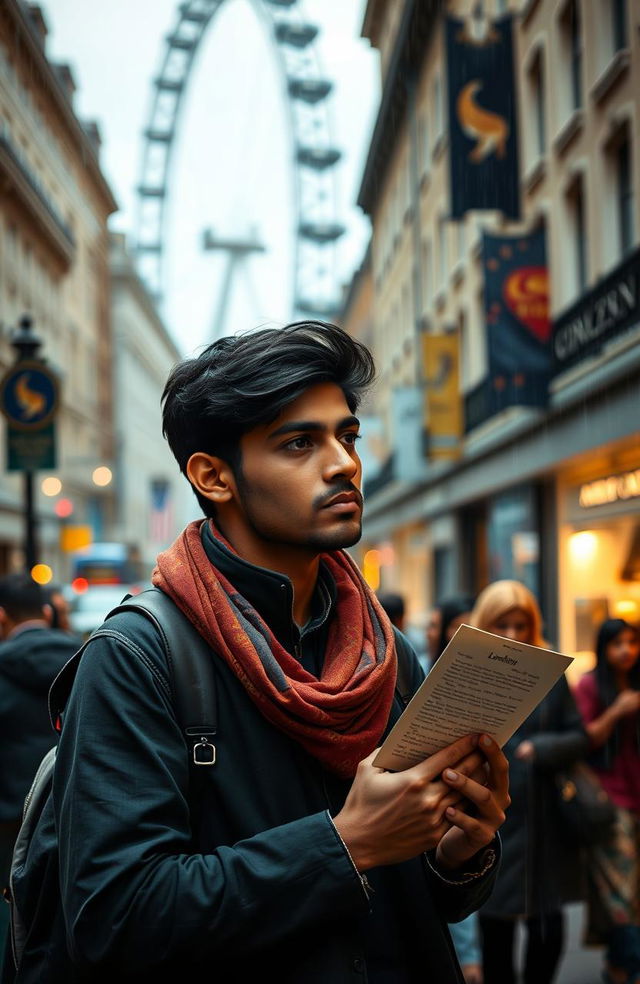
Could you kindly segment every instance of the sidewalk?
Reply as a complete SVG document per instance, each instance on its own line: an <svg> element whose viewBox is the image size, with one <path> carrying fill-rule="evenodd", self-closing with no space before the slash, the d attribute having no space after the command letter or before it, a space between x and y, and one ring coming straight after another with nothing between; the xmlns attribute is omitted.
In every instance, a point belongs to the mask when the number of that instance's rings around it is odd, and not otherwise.
<svg viewBox="0 0 640 984"><path fill-rule="evenodd" d="M566 907L567 923L567 943L565 953L558 973L557 984L602 984L603 949L594 947L583 947L582 942L582 933L584 921L584 906L579 903Z"/></svg>
<svg viewBox="0 0 640 984"><path fill-rule="evenodd" d="M565 907L566 927L566 943L564 953L554 984L602 984L601 971L604 951L600 948L582 946L582 934L584 922L584 904L575 904ZM518 945L522 946L523 938L523 931L519 929Z"/></svg>

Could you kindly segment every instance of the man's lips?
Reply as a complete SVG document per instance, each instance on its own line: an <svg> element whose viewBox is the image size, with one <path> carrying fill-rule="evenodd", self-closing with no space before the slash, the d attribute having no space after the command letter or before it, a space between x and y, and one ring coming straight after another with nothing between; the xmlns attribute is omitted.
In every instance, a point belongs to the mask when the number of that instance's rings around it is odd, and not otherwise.
<svg viewBox="0 0 640 984"><path fill-rule="evenodd" d="M359 493L354 491L341 493L331 498L322 508L322 509L343 507L340 511L355 508L353 507L361 508L362 500Z"/></svg>

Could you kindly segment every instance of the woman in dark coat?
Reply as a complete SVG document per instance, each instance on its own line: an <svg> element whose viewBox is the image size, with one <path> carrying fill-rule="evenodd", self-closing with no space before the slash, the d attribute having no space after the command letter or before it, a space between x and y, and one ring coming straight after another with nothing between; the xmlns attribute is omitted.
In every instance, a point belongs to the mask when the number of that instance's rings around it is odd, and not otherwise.
<svg viewBox="0 0 640 984"><path fill-rule="evenodd" d="M564 945L563 904L584 898L580 852L563 831L557 812L554 772L586 755L588 739L566 679L563 675L546 697L523 723L504 748L510 767L510 793L512 801L502 828L503 862L492 897L480 911L482 937L484 978L490 984L514 984L517 979L514 948L515 932L518 920L523 920L527 929L523 975L524 984L552 984ZM469 620L476 627L523 643L549 648L542 635L539 607L532 593L519 581L501 580L491 584L480 593Z"/></svg>
<svg viewBox="0 0 640 984"><path fill-rule="evenodd" d="M588 920L586 938L588 944L606 946L604 977L606 984L640 984L640 642L637 629L623 619L611 618L600 624L596 643L596 668L579 679L575 696L591 743L590 761L616 808L616 821L612 835L605 843L596 845L590 851L588 870Z"/></svg>

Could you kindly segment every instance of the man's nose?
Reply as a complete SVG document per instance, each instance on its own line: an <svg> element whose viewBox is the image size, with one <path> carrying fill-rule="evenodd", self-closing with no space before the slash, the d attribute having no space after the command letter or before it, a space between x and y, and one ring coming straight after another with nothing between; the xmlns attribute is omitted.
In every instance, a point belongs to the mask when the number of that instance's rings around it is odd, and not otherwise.
<svg viewBox="0 0 640 984"><path fill-rule="evenodd" d="M327 457L327 462L325 470L326 476L330 479L340 475L344 475L351 477L355 475L360 467L358 457L352 453L339 441L334 441L331 446L331 450Z"/></svg>

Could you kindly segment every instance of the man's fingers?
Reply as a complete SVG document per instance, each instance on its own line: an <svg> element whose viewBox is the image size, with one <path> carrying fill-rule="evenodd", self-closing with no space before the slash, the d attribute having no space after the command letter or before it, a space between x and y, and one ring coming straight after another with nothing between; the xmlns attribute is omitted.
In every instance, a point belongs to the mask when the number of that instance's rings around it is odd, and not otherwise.
<svg viewBox="0 0 640 984"><path fill-rule="evenodd" d="M442 779L447 785L459 791L472 803L478 808L479 813L489 821L501 824L504 820L504 810L510 803L508 792L508 765L505 757L495 742L490 739L492 745L485 745L489 770L488 785L449 767L442 771Z"/></svg>
<svg viewBox="0 0 640 984"><path fill-rule="evenodd" d="M414 773L416 777L429 780L438 776L443 770L449 766L457 765L463 759L472 752L478 743L478 734L469 734L457 740L406 771Z"/></svg>

